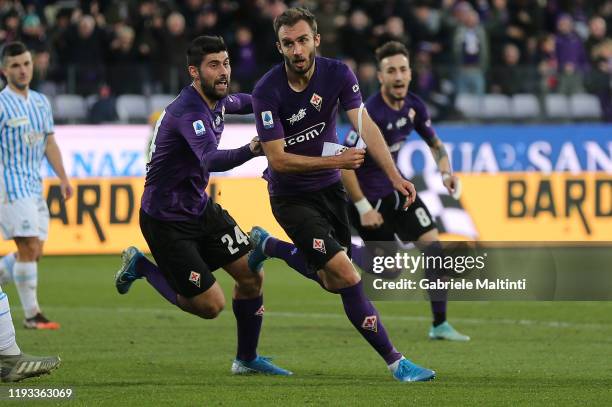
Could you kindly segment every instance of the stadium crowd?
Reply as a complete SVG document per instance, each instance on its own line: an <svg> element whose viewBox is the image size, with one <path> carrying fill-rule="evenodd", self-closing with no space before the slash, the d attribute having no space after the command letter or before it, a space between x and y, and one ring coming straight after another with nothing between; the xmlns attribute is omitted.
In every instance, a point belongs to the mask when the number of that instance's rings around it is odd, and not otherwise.
<svg viewBox="0 0 612 407"><path fill-rule="evenodd" d="M276 48L272 20L289 6L306 6L317 15L321 37L320 55L343 59L357 73L365 97L378 88L373 52L378 45L392 39L407 44L412 54L413 82L412 89L438 110L440 118L453 118L455 95L495 93L509 95L530 93L542 96L551 93L571 94L588 92L598 97L605 121L612 121L612 0L224 0L0 0L0 43L21 39L33 52L35 65L33 88L50 95L69 93L85 95L97 94L100 100L111 103L116 95L127 94L176 93L188 80L185 65L185 50L190 40L199 35L222 35L230 48L233 71L232 90L250 92L259 76L281 60ZM112 114L112 109L100 109L101 114Z"/></svg>

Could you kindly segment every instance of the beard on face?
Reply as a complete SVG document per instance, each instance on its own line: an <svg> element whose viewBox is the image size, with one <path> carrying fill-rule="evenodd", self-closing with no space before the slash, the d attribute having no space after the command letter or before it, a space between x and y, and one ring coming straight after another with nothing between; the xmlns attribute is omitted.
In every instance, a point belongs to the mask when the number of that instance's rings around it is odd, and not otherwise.
<svg viewBox="0 0 612 407"><path fill-rule="evenodd" d="M229 77L222 77L208 81L205 80L201 71L200 74L200 87L204 95L212 100L219 100L228 95L230 82ZM216 89L216 85L224 81L227 83L225 91L219 91Z"/></svg>
<svg viewBox="0 0 612 407"><path fill-rule="evenodd" d="M285 64L290 70L296 74L304 74L308 72L312 66L314 62L315 54L314 49L309 55L308 59L303 58L297 59L299 60L292 59L283 54L283 58L285 62ZM303 61L307 61L303 68L297 68L294 64L298 62L302 62Z"/></svg>

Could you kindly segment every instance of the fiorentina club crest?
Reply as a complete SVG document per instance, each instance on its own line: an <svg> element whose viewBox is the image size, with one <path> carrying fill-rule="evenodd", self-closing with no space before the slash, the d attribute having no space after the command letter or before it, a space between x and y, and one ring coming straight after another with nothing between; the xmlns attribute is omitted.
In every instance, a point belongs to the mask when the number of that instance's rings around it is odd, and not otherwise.
<svg viewBox="0 0 612 407"><path fill-rule="evenodd" d="M315 93L313 93L312 98L311 96L310 102L319 112L321 111L322 103L322 97Z"/></svg>
<svg viewBox="0 0 612 407"><path fill-rule="evenodd" d="M194 271L191 271L189 278L189 281L196 285L196 286L201 287L200 283L201 279L201 274Z"/></svg>
<svg viewBox="0 0 612 407"><path fill-rule="evenodd" d="M261 306L255 313L256 316L263 316L265 311L264 305L261 305Z"/></svg>
<svg viewBox="0 0 612 407"><path fill-rule="evenodd" d="M377 317L376 315L372 315L370 316L366 316L361 326L363 329L368 330L375 332L377 332Z"/></svg>
<svg viewBox="0 0 612 407"><path fill-rule="evenodd" d="M324 254L326 254L326 250L325 245L323 240L321 239L314 238L313 241L313 249L318 251Z"/></svg>

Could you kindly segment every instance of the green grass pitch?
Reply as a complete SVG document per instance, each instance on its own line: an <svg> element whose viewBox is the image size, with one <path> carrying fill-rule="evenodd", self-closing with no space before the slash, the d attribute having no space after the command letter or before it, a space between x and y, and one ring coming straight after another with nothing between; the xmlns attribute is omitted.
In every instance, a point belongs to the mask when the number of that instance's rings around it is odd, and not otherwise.
<svg viewBox="0 0 612 407"><path fill-rule="evenodd" d="M265 294L266 313L259 350L262 355L272 356L279 365L295 372L294 377L231 376L229 369L235 350L235 323L229 298L231 282L222 271L215 272L228 297L226 309L218 319L209 322L186 314L168 304L144 281L137 281L127 296L115 294L113 275L119 264L119 256L44 258L40 266L40 300L47 315L62 323L61 330L54 332L31 332L21 328L22 311L13 286L2 287L9 295L19 343L23 350L35 354L60 354L63 365L51 375L22 382L11 387L59 388L72 387L76 395L70 400L45 400L44 405L119 406L161 405L167 406L253 405L339 405L482 406L505 405L612 405L612 303L529 302L450 303L449 320L460 330L473 337L471 343L448 343L428 340L429 308L427 302L377 302L378 309L396 347L414 361L437 371L437 380L428 383L402 384L394 381L382 361L356 332L344 316L340 300L276 261L267 262ZM4 395L10 385L2 384ZM14 405L32 404L21 401ZM0 404L10 404L5 398Z"/></svg>

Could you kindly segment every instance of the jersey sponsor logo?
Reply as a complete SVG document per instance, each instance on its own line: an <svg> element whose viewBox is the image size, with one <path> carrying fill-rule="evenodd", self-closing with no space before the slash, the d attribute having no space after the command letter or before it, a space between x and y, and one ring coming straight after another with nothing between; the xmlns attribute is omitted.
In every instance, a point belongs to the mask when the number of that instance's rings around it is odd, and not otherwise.
<svg viewBox="0 0 612 407"><path fill-rule="evenodd" d="M29 121L27 117L23 116L24 117L18 117L7 120L7 125L10 127L17 127L29 124Z"/></svg>
<svg viewBox="0 0 612 407"><path fill-rule="evenodd" d="M377 332L377 317L376 315L372 315L370 316L366 316L363 321L361 325L362 329L371 331L376 332Z"/></svg>
<svg viewBox="0 0 612 407"><path fill-rule="evenodd" d="M191 282L197 286L197 287L201 287L201 274L194 271L192 271L190 272L189 281Z"/></svg>
<svg viewBox="0 0 612 407"><path fill-rule="evenodd" d="M396 128L399 129L400 129L407 124L407 119L404 117L400 117L396 122ZM411 120L412 122L412 119Z"/></svg>
<svg viewBox="0 0 612 407"><path fill-rule="evenodd" d="M264 305L261 305L257 311L256 311L254 315L259 316L263 316L265 312L265 310Z"/></svg>
<svg viewBox="0 0 612 407"><path fill-rule="evenodd" d="M197 120L192 123L194 130L196 135L201 135L205 134L206 130L202 120Z"/></svg>
<svg viewBox="0 0 612 407"><path fill-rule="evenodd" d="M357 93L359 90L360 89L358 84L354 84L352 88L352 91L355 93Z"/></svg>
<svg viewBox="0 0 612 407"><path fill-rule="evenodd" d="M218 127L220 125L221 121L221 116L216 116L215 121L215 127Z"/></svg>
<svg viewBox="0 0 612 407"><path fill-rule="evenodd" d="M303 119L306 115L306 109L301 109L297 112L299 113L294 113L291 117L287 119L289 121L290 125L292 125L297 122Z"/></svg>
<svg viewBox="0 0 612 407"><path fill-rule="evenodd" d="M316 93L313 93L312 98L311 96L310 102L319 112L321 111L322 103L323 100L321 96Z"/></svg>
<svg viewBox="0 0 612 407"><path fill-rule="evenodd" d="M294 135L289 136L285 138L285 147L295 145L307 141L314 139L322 133L326 123L322 122L303 130L298 133Z"/></svg>
<svg viewBox="0 0 612 407"><path fill-rule="evenodd" d="M262 122L265 129L270 129L274 128L274 124L273 117L271 111L263 111L261 114Z"/></svg>
<svg viewBox="0 0 612 407"><path fill-rule="evenodd" d="M314 238L313 239L313 249L318 251L324 254L326 254L326 250L324 241L322 239Z"/></svg>
<svg viewBox="0 0 612 407"><path fill-rule="evenodd" d="M410 108L408 113L408 117L409 117L411 122L414 123L414 119L416 115L416 111L412 108Z"/></svg>

